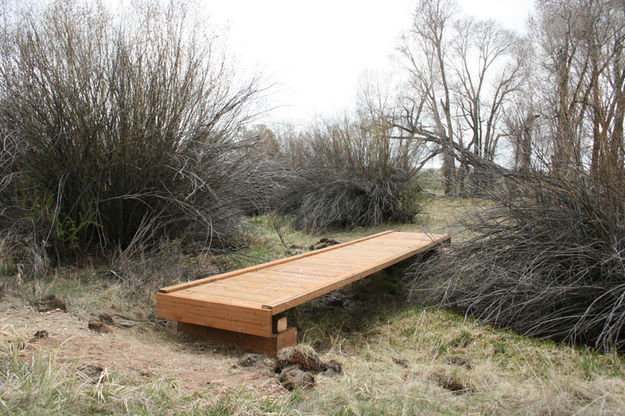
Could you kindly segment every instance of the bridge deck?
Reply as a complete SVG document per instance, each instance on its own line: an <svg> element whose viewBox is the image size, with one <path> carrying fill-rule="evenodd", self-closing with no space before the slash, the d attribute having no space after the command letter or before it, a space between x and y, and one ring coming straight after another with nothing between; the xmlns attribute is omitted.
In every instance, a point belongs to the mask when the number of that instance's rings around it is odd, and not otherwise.
<svg viewBox="0 0 625 416"><path fill-rule="evenodd" d="M223 274L164 288L157 293L157 315L162 318L174 320L183 323L263 337L275 336L275 316L288 309L342 287L401 261L430 249L450 239L449 234L437 235L403 232L396 232L391 230L350 242ZM186 325L187 330L193 326Z"/></svg>

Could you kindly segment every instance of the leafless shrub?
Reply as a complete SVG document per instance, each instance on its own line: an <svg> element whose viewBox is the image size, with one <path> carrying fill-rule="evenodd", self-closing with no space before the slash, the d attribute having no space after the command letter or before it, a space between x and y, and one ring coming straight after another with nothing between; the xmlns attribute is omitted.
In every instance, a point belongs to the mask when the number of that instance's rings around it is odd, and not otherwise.
<svg viewBox="0 0 625 416"><path fill-rule="evenodd" d="M389 221L410 222L417 212L416 200L419 190L415 178L420 147L413 141L392 141L390 127L383 125L383 121L361 117L356 120L350 120L318 126L297 138L292 138L285 143L282 153L293 169L290 177L284 178L282 189L277 192L272 204L280 213L292 215L296 227L316 232L320 232L332 228L350 228L358 226L370 226Z"/></svg>
<svg viewBox="0 0 625 416"><path fill-rule="evenodd" d="M238 83L213 34L206 34L183 6L160 7L157 2L140 3L128 16L114 16L101 5L59 1L39 10L20 13L2 35L0 70L0 124L4 128L0 144L0 228L31 236L58 257L95 249L123 249L141 244L152 244L162 238L180 238L212 247L229 245L239 237L241 207L235 190L244 183L250 141L238 139L238 130L252 115L250 106L259 94L258 79Z"/></svg>
<svg viewBox="0 0 625 416"><path fill-rule="evenodd" d="M417 212L417 205L413 199L417 195L416 185L410 186L411 178L400 174L386 178L370 178L348 173L338 173L323 169L309 169L298 172L302 177L293 179L288 186L288 193L282 195L284 198L280 210L293 216L293 225L297 228L318 232L334 228L353 228L359 226L371 226L384 222L411 222Z"/></svg>
<svg viewBox="0 0 625 416"><path fill-rule="evenodd" d="M413 270L412 297L421 301L438 303L474 316L485 322L512 328L524 334L589 345L604 350L625 350L625 205L625 189L616 181L596 181L584 172L578 172L574 180L560 178L545 174L537 174L525 179L510 179L507 190L491 195L497 205L480 213L467 224L475 234L473 238L454 246L442 256L432 259Z"/></svg>
<svg viewBox="0 0 625 416"><path fill-rule="evenodd" d="M232 190L239 205L245 214L250 215L264 214L273 209L272 205L278 193L284 188L284 183L288 183L293 177L293 170L286 158L280 155L280 149L276 137L272 131L263 125L256 125L243 135L253 141L254 145L246 155L247 168L240 179L239 185Z"/></svg>

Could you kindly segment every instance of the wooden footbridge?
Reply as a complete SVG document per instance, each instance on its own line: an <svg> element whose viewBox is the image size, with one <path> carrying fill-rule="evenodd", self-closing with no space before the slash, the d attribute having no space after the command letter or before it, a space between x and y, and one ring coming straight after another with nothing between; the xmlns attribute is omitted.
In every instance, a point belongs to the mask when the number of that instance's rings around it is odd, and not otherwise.
<svg viewBox="0 0 625 416"><path fill-rule="evenodd" d="M282 348L296 343L296 328L288 328L284 311L347 285L408 258L431 250L438 245L450 241L450 236L403 232L396 232L391 230L346 243L230 272L160 289L156 296L158 317L178 321L179 330L190 332L202 337L235 345L242 349L260 351L273 355Z"/></svg>

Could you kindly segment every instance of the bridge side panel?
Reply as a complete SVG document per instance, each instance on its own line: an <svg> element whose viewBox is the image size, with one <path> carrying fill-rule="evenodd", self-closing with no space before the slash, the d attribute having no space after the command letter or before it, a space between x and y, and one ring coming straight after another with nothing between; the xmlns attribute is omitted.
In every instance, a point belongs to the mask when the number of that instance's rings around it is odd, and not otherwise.
<svg viewBox="0 0 625 416"><path fill-rule="evenodd" d="M421 246L407 252L400 254L393 255L381 260L378 264L365 270L351 273L347 273L337 278L334 282L322 287L308 291L302 293L289 299L280 301L269 305L265 305L266 308L271 310L273 314L277 314L287 310L307 301L311 300L338 289L393 265L416 255L426 252L441 244L450 241L449 235L441 235L436 239L426 242Z"/></svg>

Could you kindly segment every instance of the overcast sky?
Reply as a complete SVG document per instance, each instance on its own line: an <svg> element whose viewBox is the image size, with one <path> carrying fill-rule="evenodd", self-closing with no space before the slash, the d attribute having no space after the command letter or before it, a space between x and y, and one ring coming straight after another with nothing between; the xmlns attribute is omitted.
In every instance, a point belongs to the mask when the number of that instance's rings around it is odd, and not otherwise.
<svg viewBox="0 0 625 416"><path fill-rule="evenodd" d="M393 71L389 57L398 43L400 33L409 28L414 0L326 0L304 1L282 0L237 0L219 1L201 0L213 23L228 28L228 45L236 55L240 64L251 72L260 71L277 85L267 104L278 108L265 117L267 121L286 121L298 124L307 122L316 116L336 115L354 104L359 79L366 70L386 72ZM464 13L481 18L498 19L507 28L521 32L526 31L526 20L533 0L459 0Z"/></svg>

